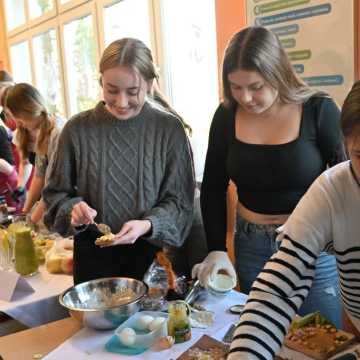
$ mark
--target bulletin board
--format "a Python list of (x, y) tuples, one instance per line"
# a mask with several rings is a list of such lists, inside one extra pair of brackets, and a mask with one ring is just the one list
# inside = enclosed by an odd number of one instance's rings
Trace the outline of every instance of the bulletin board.
[(357, 70), (357, 51), (356, 42), (357, 38), (356, 21), (358, 10), (354, 0), (247, 0), (247, 24), (267, 27), (277, 35), (286, 51), (296, 72), (308, 85), (327, 92), (341, 105), (356, 78)]

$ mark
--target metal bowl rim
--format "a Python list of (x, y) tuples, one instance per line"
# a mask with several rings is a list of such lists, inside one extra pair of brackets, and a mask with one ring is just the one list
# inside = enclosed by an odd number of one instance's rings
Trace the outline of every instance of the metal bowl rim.
[[(105, 278), (102, 278), (91, 280), (72, 286), (68, 288), (59, 295), (59, 301), (61, 305), (68, 309), (76, 311), (92, 312), (103, 311), (112, 309), (117, 308), (120, 306), (124, 306), (132, 304), (135, 304), (141, 300), (147, 293), (149, 288), (147, 284), (141, 280), (125, 277), (109, 277)], [(83, 285), (92, 282), (100, 282), (106, 280), (111, 280), (113, 279), (122, 279), (136, 281), (141, 282), (144, 286), (145, 290), (144, 293), (139, 295), (132, 300), (128, 302), (116, 305), (99, 308), (95, 309), (79, 308), (71, 306), (68, 305), (64, 303), (63, 298), (67, 293), (74, 289), (79, 285)]]

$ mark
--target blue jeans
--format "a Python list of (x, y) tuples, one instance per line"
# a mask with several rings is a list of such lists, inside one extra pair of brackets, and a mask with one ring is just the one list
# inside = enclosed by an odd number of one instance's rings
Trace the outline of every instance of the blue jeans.
[[(234, 244), (236, 261), (235, 265), (239, 281), (241, 291), (249, 294), (252, 284), (270, 257), (278, 250), (276, 240), (277, 233), (275, 231), (277, 225), (260, 225), (248, 222), (237, 216), (236, 230)], [(307, 298), (299, 310), (299, 314), (302, 316), (318, 310), (325, 316), (335, 325), (340, 328), (342, 327), (342, 309), (340, 299), (340, 289), (335, 257), (325, 253), (321, 253), (316, 263), (315, 277)]]

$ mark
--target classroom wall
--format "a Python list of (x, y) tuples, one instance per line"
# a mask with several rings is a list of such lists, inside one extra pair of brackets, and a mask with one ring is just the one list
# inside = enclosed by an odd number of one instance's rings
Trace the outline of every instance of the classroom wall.
[[(231, 36), (233, 34), (237, 31), (246, 26), (246, 0), (216, 0), (217, 32), (217, 45), (219, 60), (219, 69), (220, 69), (223, 53), (227, 43)], [(360, 80), (360, 0), (353, 0), (355, 5), (355, 31), (356, 43), (357, 45), (355, 51), (356, 71), (355, 78)]]
[[(217, 33), (218, 66), (219, 72), (219, 92), (220, 90), (219, 98), (221, 98), (221, 70), (223, 54), (227, 44), (232, 35), (241, 29), (246, 26), (246, 11), (245, 0), (216, 0), (216, 11)], [(233, 244), (236, 210), (237, 198), (236, 187), (231, 181), (230, 184), (227, 196), (227, 233), (226, 240), (228, 252), (231, 259), (234, 263), (234, 248)]]
[(222, 55), (227, 44), (232, 35), (236, 32), (242, 28), (246, 26), (246, 11), (245, 0), (216, 0), (216, 10), (217, 32), (217, 45), (219, 60), (219, 65), (221, 65)]

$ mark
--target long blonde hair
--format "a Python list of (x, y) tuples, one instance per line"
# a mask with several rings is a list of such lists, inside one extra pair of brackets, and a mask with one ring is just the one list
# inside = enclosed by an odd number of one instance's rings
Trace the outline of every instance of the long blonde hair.
[(152, 88), (148, 94), (148, 98), (160, 106), (165, 110), (174, 115), (181, 121), (185, 129), (191, 134), (191, 128), (183, 119), (169, 104), (156, 85), (158, 81), (158, 76), (150, 49), (140, 40), (132, 38), (124, 38), (112, 42), (104, 51), (101, 58), (99, 68), (101, 75), (108, 69), (109, 69), (119, 66), (125, 66), (131, 69), (138, 74), (147, 82), (151, 82), (155, 80), (156, 84), (153, 84)]
[(266, 28), (258, 26), (252, 26), (244, 29), (235, 34), (231, 39), (225, 51), (223, 62), (222, 78), (223, 84), (223, 95), (225, 104), (229, 106), (233, 106), (237, 105), (236, 100), (232, 97), (228, 75), (237, 70), (254, 71), (258, 73), (274, 88), (278, 90), (280, 101), (284, 103), (304, 103), (311, 97), (315, 95), (324, 96), (328, 96), (325, 93), (311, 88), (297, 76), (290, 62), (288, 57), (276, 35)]
[[(23, 119), (23, 121), (30, 121), (41, 118), (38, 135), (37, 135), (35, 143), (35, 152), (40, 155), (46, 155), (48, 151), (48, 147), (51, 133), (55, 126), (55, 117), (49, 114), (46, 108), (45, 101), (38, 90), (30, 84), (24, 83), (19, 83), (9, 88), (6, 94), (5, 105), (11, 112), (14, 116)], [(29, 145), (31, 142), (31, 135), (28, 129), (21, 126), (17, 125), (17, 138), (20, 150), (24, 158), (28, 157), (29, 153)]]

